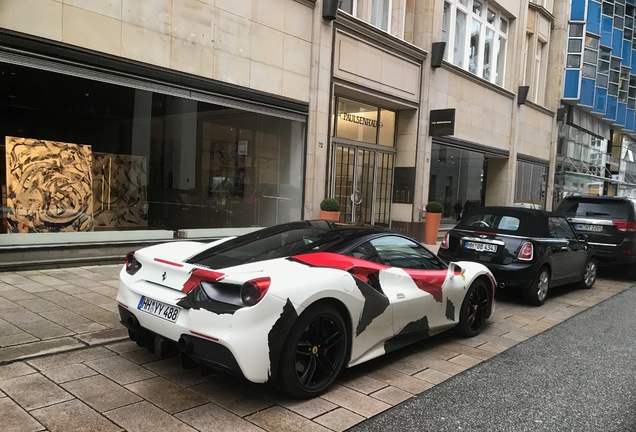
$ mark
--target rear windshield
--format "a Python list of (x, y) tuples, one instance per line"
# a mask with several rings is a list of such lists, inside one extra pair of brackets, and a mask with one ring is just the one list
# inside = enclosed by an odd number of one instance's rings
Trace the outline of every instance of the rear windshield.
[(341, 231), (323, 229), (312, 227), (297, 227), (285, 231), (263, 230), (230, 240), (190, 258), (188, 262), (206, 266), (215, 269), (229, 267), (246, 263), (285, 257), (310, 251), (319, 251), (332, 244), (333, 241), (341, 238)]
[(497, 230), (518, 231), (520, 225), (520, 221), (517, 217), (502, 215), (498, 215), (486, 213), (479, 213), (467, 218), (465, 225), (477, 228), (491, 228)]
[(477, 231), (491, 232), (523, 236), (535, 236), (540, 237), (547, 236), (548, 229), (547, 216), (541, 211), (511, 208), (495, 208), (491, 209), (484, 207), (472, 211), (465, 215), (456, 228)]
[(593, 217), (613, 219), (623, 219), (625, 220), (629, 218), (629, 203), (618, 201), (581, 201), (565, 200), (559, 207), (557, 213), (561, 214), (567, 217)]

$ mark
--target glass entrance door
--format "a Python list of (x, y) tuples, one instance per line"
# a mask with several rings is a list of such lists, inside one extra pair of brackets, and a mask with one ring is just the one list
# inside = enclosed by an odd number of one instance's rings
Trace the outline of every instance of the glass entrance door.
[(335, 196), (341, 205), (341, 220), (345, 222), (376, 224), (388, 224), (390, 219), (390, 202), (392, 182), (393, 154), (353, 146), (335, 145), (335, 161), (334, 178)]

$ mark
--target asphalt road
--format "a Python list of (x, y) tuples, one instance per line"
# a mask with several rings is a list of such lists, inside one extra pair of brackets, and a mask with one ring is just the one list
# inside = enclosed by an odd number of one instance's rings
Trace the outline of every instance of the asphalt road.
[(504, 431), (509, 432), (534, 431), (573, 431), (636, 432), (636, 285), (625, 291), (494, 357), (397, 406), (353, 427), (349, 431), (437, 431)]

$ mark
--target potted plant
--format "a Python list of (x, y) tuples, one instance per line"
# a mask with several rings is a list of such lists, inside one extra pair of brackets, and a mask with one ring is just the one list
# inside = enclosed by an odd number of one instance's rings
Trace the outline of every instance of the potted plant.
[(441, 203), (434, 201), (432, 201), (427, 204), (425, 208), (426, 212), (425, 223), (425, 230), (424, 243), (433, 245), (436, 244), (438, 235), (442, 212), (443, 208)]
[(321, 201), (320, 206), (320, 219), (338, 221), (340, 217), (340, 205), (338, 201), (334, 198), (326, 198)]

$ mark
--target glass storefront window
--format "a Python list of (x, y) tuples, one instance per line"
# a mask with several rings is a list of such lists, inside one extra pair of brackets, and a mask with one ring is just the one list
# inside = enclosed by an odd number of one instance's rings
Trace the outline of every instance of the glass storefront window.
[(335, 131), (335, 137), (370, 144), (378, 144), (390, 147), (394, 147), (395, 141), (395, 122), (396, 116), (395, 112), (348, 99), (340, 97), (337, 100), (337, 109)]
[(212, 228), (264, 226), (301, 219), (305, 126), (303, 122), (274, 117), (159, 93), (17, 66), (0, 63), (3, 98), (0, 104), (0, 183), (2, 187), (3, 223), (1, 233), (36, 233), (45, 232)]
[(396, 114), (395, 112), (384, 109), (380, 109), (380, 114), (379, 135), (378, 144), (389, 147), (394, 147), (395, 143), (395, 136)]
[(432, 143), (431, 170), (428, 201), (436, 201), (441, 203), (443, 207), (442, 217), (447, 218), (456, 218), (461, 211), (469, 207), (482, 205), (482, 199), (484, 183), (484, 167), (485, 157), (483, 153)]
[(517, 165), (514, 202), (519, 203), (537, 204), (545, 209), (545, 197), (547, 174), (547, 166), (530, 163), (518, 160)]
[(343, 98), (338, 98), (337, 108), (336, 137), (346, 139), (365, 142), (371, 144), (376, 144), (376, 137), (378, 125), (378, 111), (377, 107), (369, 105)]

